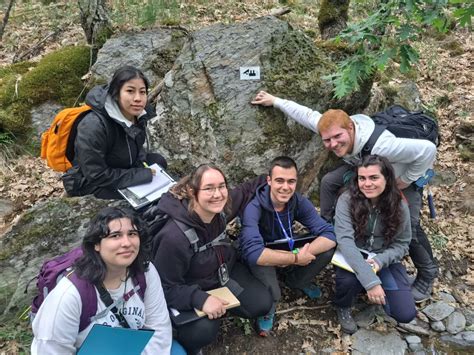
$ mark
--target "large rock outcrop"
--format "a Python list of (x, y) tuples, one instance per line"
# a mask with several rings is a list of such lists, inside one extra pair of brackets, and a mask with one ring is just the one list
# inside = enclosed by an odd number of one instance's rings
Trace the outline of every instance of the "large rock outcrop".
[[(267, 90), (276, 95), (294, 100), (323, 112), (333, 105), (332, 88), (321, 78), (336, 69), (330, 59), (302, 32), (293, 30), (287, 23), (272, 17), (264, 17), (249, 22), (229, 25), (217, 25), (194, 32), (183, 48), (172, 69), (165, 75), (165, 84), (157, 105), (158, 118), (151, 123), (152, 146), (165, 155), (173, 172), (180, 174), (188, 172), (200, 163), (212, 161), (222, 167), (232, 182), (237, 182), (246, 177), (264, 172), (269, 161), (277, 155), (285, 154), (295, 158), (300, 168), (302, 179), (302, 190), (308, 191), (327, 156), (318, 137), (314, 133), (286, 118), (277, 109), (256, 107), (249, 103), (259, 90)], [(261, 80), (240, 80), (239, 67), (260, 66)]]

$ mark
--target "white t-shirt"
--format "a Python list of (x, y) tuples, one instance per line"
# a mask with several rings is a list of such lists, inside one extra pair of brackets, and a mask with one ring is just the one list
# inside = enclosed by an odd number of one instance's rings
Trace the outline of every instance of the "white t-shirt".
[[(78, 333), (82, 305), (79, 293), (77, 289), (68, 278), (62, 278), (57, 285), (45, 299), (38, 312), (32, 324), (34, 337), (31, 347), (31, 354), (44, 354), (75, 354), (87, 336), (94, 324), (102, 324), (116, 327), (120, 326), (114, 314), (110, 311), (105, 313), (102, 317), (95, 319), (86, 329)], [(138, 294), (135, 294), (122, 305), (121, 311), (131, 328), (136, 329), (144, 328), (156, 330), (154, 334), (142, 353), (146, 355), (157, 354), (169, 354), (172, 340), (172, 330), (166, 303), (158, 273), (155, 267), (150, 262), (149, 269), (145, 275), (147, 285), (143, 302)], [(125, 293), (131, 290), (134, 286), (132, 280), (128, 278), (128, 282), (123, 282), (116, 290), (108, 290), (113, 300), (117, 300)], [(97, 300), (97, 316), (106, 308), (96, 288)]]

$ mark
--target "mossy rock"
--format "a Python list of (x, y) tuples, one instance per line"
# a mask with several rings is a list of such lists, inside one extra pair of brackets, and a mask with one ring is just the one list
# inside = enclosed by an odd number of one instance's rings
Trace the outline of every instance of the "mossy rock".
[(24, 63), (15, 64), (0, 71), (0, 105), (2, 109), (2, 114), (0, 118), (0, 131), (8, 131), (20, 136), (29, 131), (31, 120), (30, 114), (31, 108), (47, 101), (53, 101), (65, 106), (72, 106), (81, 96), (84, 85), (81, 78), (89, 70), (89, 48), (85, 46), (67, 47), (46, 55), (38, 64)]

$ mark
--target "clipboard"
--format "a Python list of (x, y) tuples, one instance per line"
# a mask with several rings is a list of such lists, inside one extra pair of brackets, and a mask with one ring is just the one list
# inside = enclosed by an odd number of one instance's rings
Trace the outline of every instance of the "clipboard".
[(94, 324), (76, 355), (94, 355), (98, 354), (105, 355), (140, 355), (148, 343), (150, 339), (154, 334), (154, 330), (144, 329), (139, 330), (135, 329), (116, 327), (112, 327), (99, 324)]
[(156, 173), (151, 182), (146, 184), (144, 184), (117, 190), (129, 204), (136, 210), (137, 210), (157, 200), (173, 186), (176, 182), (168, 175), (166, 171), (156, 164), (154, 164), (149, 167), (155, 169)]
[[(269, 242), (265, 242), (265, 247), (272, 249), (274, 249), (290, 251), (289, 245), (288, 244), (288, 240), (285, 238)], [(318, 237), (314, 235), (305, 235), (295, 238), (294, 239), (294, 248), (298, 248), (303, 247), (306, 243), (310, 243), (315, 239)]]

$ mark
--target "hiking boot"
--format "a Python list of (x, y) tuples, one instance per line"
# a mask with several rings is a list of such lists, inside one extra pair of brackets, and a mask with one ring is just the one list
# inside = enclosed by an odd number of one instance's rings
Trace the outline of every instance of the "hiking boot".
[(428, 277), (425, 275), (419, 273), (416, 278), (411, 287), (411, 291), (416, 303), (420, 303), (430, 299), (433, 285), (435, 278), (435, 276)]
[(307, 296), (312, 300), (314, 300), (320, 298), (322, 294), (320, 287), (313, 283), (310, 284), (310, 285), (306, 287), (301, 289), (304, 293)]
[(420, 290), (417, 286), (415, 281), (411, 288), (411, 291), (415, 301), (415, 303), (421, 303), (430, 299), (431, 297), (432, 285), (427, 288), (422, 288), (422, 290)]
[(274, 317), (274, 313), (270, 313), (265, 316), (261, 317), (258, 317), (256, 322), (257, 324), (257, 331), (260, 336), (264, 337), (268, 336), (273, 327)]
[(356, 323), (353, 317), (352, 318), (351, 308), (349, 307), (344, 308), (342, 307), (336, 307), (336, 311), (339, 323), (343, 332), (348, 334), (352, 334), (356, 332), (358, 328)]

